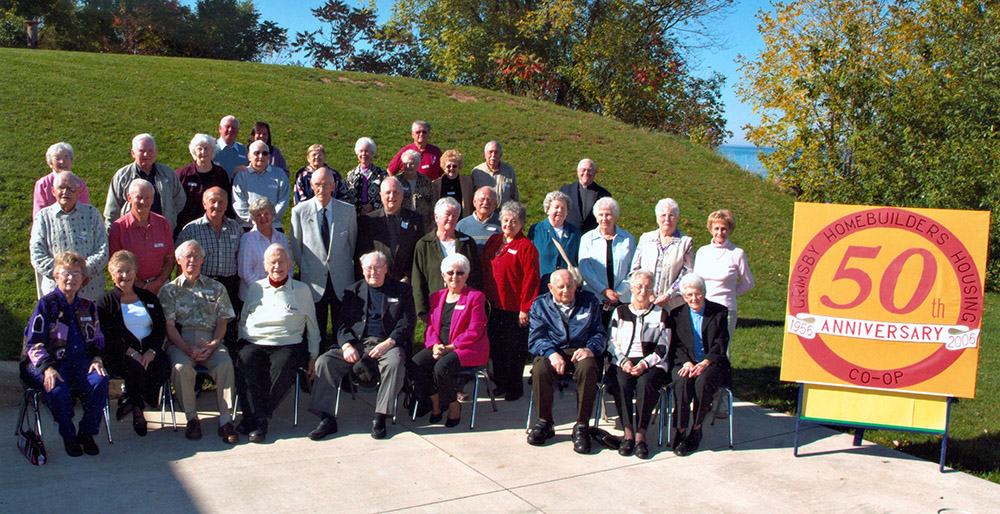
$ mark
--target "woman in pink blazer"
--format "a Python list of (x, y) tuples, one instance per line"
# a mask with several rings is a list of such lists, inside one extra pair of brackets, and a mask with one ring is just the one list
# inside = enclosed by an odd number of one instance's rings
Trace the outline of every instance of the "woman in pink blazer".
[(432, 294), (429, 299), (430, 311), (430, 320), (426, 329), (425, 348), (413, 357), (416, 398), (421, 399), (430, 398), (432, 409), (429, 421), (436, 424), (443, 419), (442, 406), (447, 405), (448, 416), (444, 426), (453, 427), (459, 424), (461, 416), (461, 408), (456, 395), (455, 376), (462, 368), (484, 366), (489, 359), (489, 343), (486, 331), (487, 318), (485, 310), (485, 294), (465, 286), (470, 270), (470, 262), (463, 254), (454, 253), (443, 259), (441, 266), (442, 276), (447, 287)]

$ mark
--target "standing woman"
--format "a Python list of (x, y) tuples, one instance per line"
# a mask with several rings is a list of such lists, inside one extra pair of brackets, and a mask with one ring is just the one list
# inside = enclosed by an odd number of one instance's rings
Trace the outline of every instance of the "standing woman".
[(682, 276), (693, 271), (694, 263), (693, 239), (677, 229), (679, 214), (679, 205), (671, 198), (665, 198), (657, 202), (654, 211), (656, 218), (658, 229), (641, 235), (637, 244), (637, 249), (631, 267), (632, 271), (645, 270), (653, 274), (653, 292), (655, 296), (654, 303), (668, 311), (685, 303), (679, 289), (679, 281)]
[[(52, 187), (56, 176), (59, 172), (71, 170), (74, 159), (74, 150), (68, 143), (60, 142), (52, 145), (46, 150), (46, 162), (52, 171), (39, 179), (35, 182), (33, 198), (33, 216), (41, 209), (56, 202), (56, 198), (52, 191)], [(82, 203), (90, 204), (89, 193), (85, 182), (81, 179), (79, 181), (82, 189), (79, 199)]]
[(269, 166), (281, 169), (285, 172), (287, 178), (290, 174), (287, 163), (280, 150), (272, 144), (271, 131), (268, 123), (257, 121), (252, 128), (247, 145), (248, 148), (254, 141), (262, 141), (268, 145), (270, 154)]
[(569, 211), (570, 197), (560, 191), (552, 191), (545, 196), (543, 203), (543, 208), (548, 218), (531, 226), (528, 232), (528, 237), (538, 250), (541, 279), (539, 291), (544, 291), (549, 282), (550, 275), (557, 269), (567, 269), (567, 264), (559, 252), (553, 240), (557, 240), (570, 260), (570, 265), (576, 267), (581, 235), (579, 228), (565, 221)]
[(490, 353), (494, 368), (494, 381), (498, 387), (497, 395), (505, 393), (507, 401), (514, 401), (523, 396), (523, 371), (526, 358), (529, 318), (528, 314), (539, 287), (539, 258), (537, 249), (523, 233), (526, 217), (526, 206), (516, 201), (508, 201), (501, 206), (500, 217), (502, 233), (491, 236), (484, 246), (481, 256), (484, 292), (493, 305), (488, 326)]
[(630, 271), (635, 249), (635, 239), (627, 232), (615, 224), (621, 212), (618, 202), (609, 196), (600, 199), (594, 204), (593, 211), (598, 223), (598, 227), (584, 234), (581, 239), (579, 254), (579, 270), (584, 279), (584, 288), (595, 295), (602, 302), (602, 319), (606, 327), (615, 307), (630, 300), (630, 292), (627, 278)]
[(115, 288), (104, 293), (96, 305), (106, 338), (105, 344), (105, 363), (109, 373), (124, 377), (123, 393), (118, 403), (117, 418), (120, 422), (128, 412), (132, 413), (133, 430), (140, 436), (147, 435), (147, 424), (142, 411), (147, 403), (154, 408), (159, 402), (159, 392), (170, 374), (169, 360), (163, 350), (163, 342), (166, 334), (163, 310), (156, 295), (144, 289), (134, 287), (138, 264), (136, 256), (127, 250), (118, 250), (109, 260), (108, 269)]
[(441, 158), (443, 174), (432, 182), (434, 190), (434, 202), (443, 197), (453, 197), (461, 206), (461, 219), (471, 215), (475, 208), (473, 204), (474, 186), (471, 176), (460, 173), (464, 163), (464, 156), (455, 149), (449, 149), (444, 152)]
[[(704, 279), (706, 300), (723, 305), (728, 309), (728, 333), (731, 340), (737, 321), (737, 297), (753, 289), (754, 281), (745, 252), (728, 240), (735, 227), (735, 218), (730, 210), (722, 209), (711, 213), (708, 218), (707, 227), (712, 236), (711, 243), (700, 248), (696, 253), (694, 271)], [(727, 346), (727, 358), (729, 355), (729, 346)]]
[[(176, 174), (186, 195), (186, 201), (183, 209), (177, 214), (177, 221), (174, 231), (175, 239), (186, 224), (205, 215), (205, 209), (202, 202), (203, 193), (213, 187), (219, 187), (227, 193), (227, 198), (231, 198), (232, 192), (231, 182), (225, 169), (213, 162), (216, 146), (216, 142), (212, 137), (205, 134), (196, 134), (189, 143), (189, 151), (193, 159), (191, 163), (176, 170)], [(235, 218), (235, 213), (230, 205), (227, 209), (226, 215), (231, 218)]]
[(347, 188), (340, 174), (326, 163), (325, 147), (320, 144), (313, 144), (307, 148), (307, 165), (297, 171), (293, 186), (293, 201), (296, 205), (309, 199), (315, 195), (311, 185), (312, 174), (322, 168), (326, 168), (330, 173), (334, 181), (333, 199), (344, 200), (347, 194)]
[(363, 215), (378, 209), (382, 207), (380, 196), (381, 181), (390, 175), (387, 172), (373, 163), (377, 148), (375, 142), (366, 136), (358, 139), (355, 145), (355, 152), (359, 165), (346, 174), (347, 196), (344, 200), (355, 206), (358, 215)]

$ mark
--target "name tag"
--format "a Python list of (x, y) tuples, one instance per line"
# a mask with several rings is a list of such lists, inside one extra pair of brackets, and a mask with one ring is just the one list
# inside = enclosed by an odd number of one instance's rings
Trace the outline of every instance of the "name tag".
[(152, 246), (155, 248), (160, 248), (164, 247), (164, 244), (162, 243), (156, 243)]
[(465, 238), (459, 238), (460, 241), (469, 241), (472, 239), (468, 237), (463, 237)]
[(229, 238), (230, 237), (232, 239), (239, 239), (240, 236), (236, 234), (230, 234)]
[(460, 305), (456, 304), (455, 309), (456, 310), (462, 310), (466, 309), (467, 306), (465, 305)]
[(288, 313), (295, 312), (297, 309), (295, 307), (289, 304), (286, 304), (285, 308), (286, 312), (290, 312)]
[(189, 182), (187, 185), (190, 187), (195, 188), (199, 186), (199, 184), (195, 182)]
[(88, 316), (83, 316), (85, 317), (81, 317), (81, 321), (88, 322), (92, 321), (93, 319), (92, 317)]
[(409, 225), (408, 226), (408, 222), (404, 221), (402, 221), (401, 224), (401, 228), (403, 229), (407, 229)]
[(585, 311), (582, 312), (578, 313), (577, 318), (580, 319), (585, 319), (589, 317), (591, 312)]
[(390, 303), (398, 303), (400, 299), (396, 298), (387, 298), (387, 302)]
[(345, 230), (340, 233), (340, 237), (346, 237), (348, 235), (348, 231), (346, 230)]
[(508, 249), (508, 253), (513, 254), (511, 255), (516, 255), (517, 253), (517, 251), (513, 249)]
[(154, 309), (155, 308), (153, 304), (146, 304), (146, 307), (150, 309)]
[(487, 226), (486, 229), (487, 231), (491, 231), (493, 232), (497, 231), (497, 227), (490, 225), (491, 226)]

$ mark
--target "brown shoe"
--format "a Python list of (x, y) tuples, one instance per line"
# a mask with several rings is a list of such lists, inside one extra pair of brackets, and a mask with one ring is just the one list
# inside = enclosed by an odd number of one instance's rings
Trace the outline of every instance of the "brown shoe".
[(187, 426), (185, 434), (185, 438), (192, 440), (198, 440), (202, 438), (202, 432), (199, 419), (195, 418), (187, 422)]
[(220, 426), (218, 430), (218, 434), (222, 439), (225, 443), (232, 444), (236, 444), (239, 440), (239, 436), (231, 422), (227, 422), (226, 424)]

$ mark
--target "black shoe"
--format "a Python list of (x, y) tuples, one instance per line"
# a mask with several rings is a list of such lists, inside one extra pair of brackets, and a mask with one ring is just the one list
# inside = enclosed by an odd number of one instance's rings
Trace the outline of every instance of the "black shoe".
[(702, 429), (692, 429), (690, 433), (684, 441), (684, 445), (688, 453), (692, 453), (698, 449), (700, 442), (702, 438)]
[(619, 447), (618, 452), (621, 456), (627, 457), (632, 455), (636, 448), (636, 443), (634, 439), (629, 439), (625, 438), (627, 439), (623, 439)]
[(146, 437), (148, 430), (147, 422), (142, 411), (139, 407), (133, 407), (132, 411), (133, 417), (132, 425), (134, 430), (140, 437)]
[(535, 446), (540, 446), (555, 435), (554, 430), (553, 423), (543, 419), (539, 419), (528, 435), (527, 440), (528, 443)]
[(587, 424), (577, 422), (574, 426), (572, 437), (574, 445), (574, 451), (581, 454), (589, 454), (591, 451), (591, 443), (590, 430)]
[(461, 417), (457, 418), (448, 418), (445, 422), (445, 427), (452, 428), (456, 426), (460, 423), (461, 419)]
[(258, 443), (262, 443), (266, 441), (267, 432), (268, 428), (268, 422), (265, 418), (257, 421), (254, 429), (250, 432), (248, 437), (250, 442)]
[(645, 441), (641, 441), (636, 443), (634, 454), (637, 457), (641, 459), (646, 459), (650, 458), (650, 454), (648, 446)]
[(686, 437), (686, 433), (683, 431), (677, 430), (674, 432), (674, 436), (672, 440), (672, 450), (674, 454), (681, 457), (685, 456), (689, 453), (685, 444)]
[(99, 454), (100, 452), (99, 448), (91, 435), (80, 432), (78, 432), (76, 438), (76, 442), (82, 447), (82, 451), (88, 455), (94, 456)]
[(378, 440), (385, 438), (387, 433), (386, 426), (386, 415), (376, 413), (375, 417), (372, 422), (371, 437)]
[(429, 417), (427, 421), (431, 424), (436, 424), (442, 421), (443, 417), (443, 412), (435, 414), (432, 413)]
[(64, 440), (65, 450), (68, 456), (73, 457), (78, 457), (83, 455), (83, 450), (80, 444), (75, 440)]
[(235, 428), (236, 432), (245, 435), (249, 435), (255, 428), (255, 424), (249, 419), (247, 417), (243, 417), (239, 423)]
[(308, 434), (309, 439), (316, 441), (320, 440), (331, 434), (338, 432), (338, 427), (336, 419), (332, 417), (324, 417), (319, 423), (314, 430)]
[(510, 392), (505, 394), (505, 401), (510, 402), (516, 401), (522, 397), (523, 397), (523, 393), (514, 392)]

